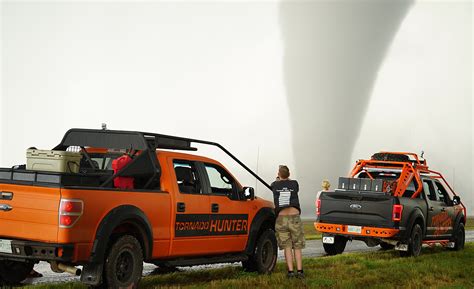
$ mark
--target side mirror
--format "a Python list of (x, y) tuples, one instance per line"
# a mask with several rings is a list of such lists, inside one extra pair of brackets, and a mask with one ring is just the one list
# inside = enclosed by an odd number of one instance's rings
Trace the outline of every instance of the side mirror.
[(453, 205), (457, 205), (461, 203), (461, 201), (460, 196), (454, 196), (453, 199)]
[(253, 200), (255, 198), (255, 194), (254, 189), (253, 187), (244, 187), (243, 190), (243, 194), (245, 199), (249, 200)]

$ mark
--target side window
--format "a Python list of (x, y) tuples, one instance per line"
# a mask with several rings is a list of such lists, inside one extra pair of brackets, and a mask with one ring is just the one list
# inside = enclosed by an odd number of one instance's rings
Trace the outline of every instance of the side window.
[(198, 173), (194, 162), (178, 160), (174, 160), (173, 163), (179, 189), (181, 193), (192, 194), (201, 194), (202, 192), (201, 188), (202, 188)]
[(432, 182), (429, 180), (424, 180), (423, 183), (423, 189), (425, 193), (429, 200), (433, 201), (437, 201), (436, 193), (434, 190)]
[(226, 195), (234, 199), (238, 198), (237, 193), (237, 187), (235, 182), (233, 178), (222, 168), (216, 165), (210, 164), (204, 164), (208, 176), (212, 194)]
[(412, 180), (406, 189), (404, 194), (403, 197), (411, 198), (416, 190), (415, 182), (416, 181)]
[(446, 204), (450, 203), (448, 201), (450, 200), (449, 196), (446, 190), (442, 184), (440, 182), (436, 181), (435, 180), (436, 188), (436, 193), (438, 197), (439, 201), (445, 202)]

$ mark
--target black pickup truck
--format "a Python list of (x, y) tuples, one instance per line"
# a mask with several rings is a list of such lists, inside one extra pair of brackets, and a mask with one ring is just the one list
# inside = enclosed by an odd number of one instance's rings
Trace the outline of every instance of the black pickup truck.
[(362, 240), (369, 246), (375, 246), (379, 245), (384, 249), (395, 249), (400, 251), (400, 256), (419, 256), (423, 244), (433, 245), (437, 243), (454, 250), (459, 250), (464, 248), (465, 234), (466, 210), (460, 199), (441, 174), (429, 169), (425, 161), (412, 153), (382, 152), (373, 155), (370, 160), (358, 160), (349, 178), (339, 178), (338, 190), (322, 192), (316, 203), (317, 221), (315, 225), (316, 230), (323, 233), (323, 245), (327, 254), (332, 255), (343, 253), (348, 240)]

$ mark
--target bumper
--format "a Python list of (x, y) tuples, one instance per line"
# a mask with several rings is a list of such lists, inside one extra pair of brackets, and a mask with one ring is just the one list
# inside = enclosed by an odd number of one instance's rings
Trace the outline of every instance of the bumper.
[(372, 227), (364, 226), (353, 226), (361, 228), (360, 233), (356, 232), (349, 232), (348, 229), (349, 225), (335, 224), (323, 223), (315, 222), (314, 225), (316, 230), (323, 233), (324, 233), (353, 236), (371, 237), (382, 238), (391, 238), (397, 235), (400, 231), (399, 229), (387, 228)]
[(74, 246), (71, 244), (59, 244), (36, 242), (21, 240), (11, 240), (11, 245), (12, 253), (0, 253), (0, 260), (4, 259), (13, 260), (22, 260), (45, 261), (56, 261), (69, 262), (73, 260)]

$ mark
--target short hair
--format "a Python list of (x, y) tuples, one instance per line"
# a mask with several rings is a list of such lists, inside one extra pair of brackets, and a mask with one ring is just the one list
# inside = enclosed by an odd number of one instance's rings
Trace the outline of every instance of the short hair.
[(330, 183), (327, 179), (326, 179), (322, 181), (322, 188), (329, 188), (331, 184)]
[(289, 168), (285, 165), (281, 165), (280, 167), (279, 165), (279, 171), (278, 171), (281, 178), (285, 179), (289, 178), (290, 174)]

